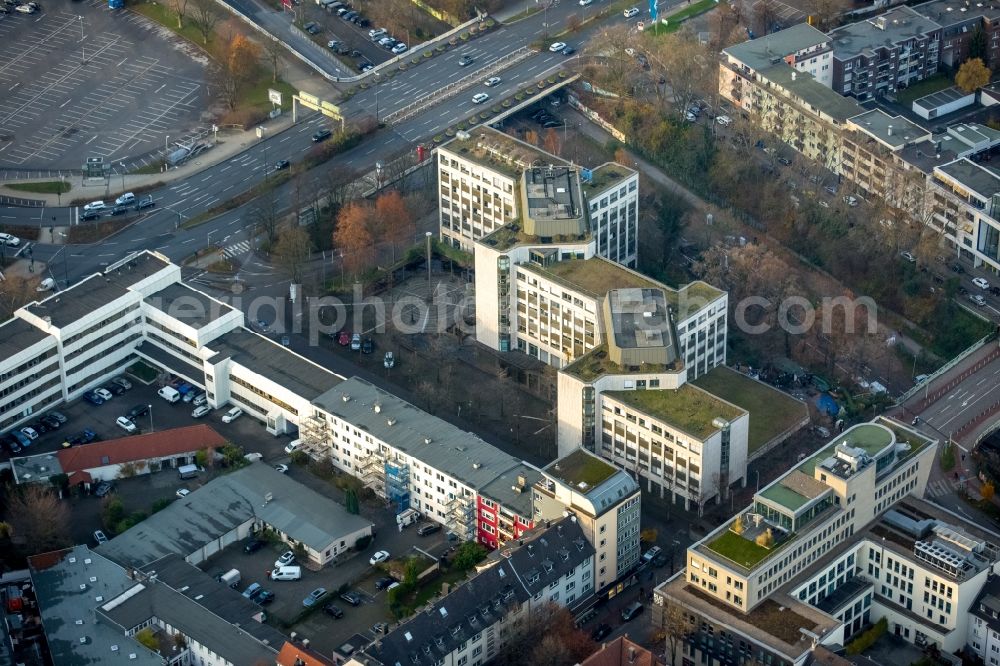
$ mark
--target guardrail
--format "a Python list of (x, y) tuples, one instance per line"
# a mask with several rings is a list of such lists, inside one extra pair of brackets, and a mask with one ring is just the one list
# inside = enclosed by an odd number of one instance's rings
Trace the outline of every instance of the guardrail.
[(487, 68), (479, 70), (450, 84), (435, 92), (392, 112), (382, 119), (386, 124), (392, 124), (406, 120), (430, 106), (435, 105), (452, 97), (476, 83), (536, 53), (532, 48), (525, 46), (495, 61)]
[[(973, 344), (965, 350), (951, 359), (932, 374), (923, 382), (913, 387), (899, 397), (896, 402), (896, 406), (901, 406), (910, 398), (921, 391), (928, 391), (927, 395), (915, 412), (920, 412), (929, 404), (951, 389), (960, 381), (965, 379), (968, 373), (964, 373), (943, 388), (935, 390), (933, 394), (929, 393), (930, 384), (937, 378), (950, 370), (966, 358), (980, 349), (990, 341), (996, 338), (995, 334), (991, 333)], [(1000, 352), (1000, 347), (987, 357), (986, 362), (992, 361)], [(977, 364), (971, 371), (978, 370), (981, 364)]]

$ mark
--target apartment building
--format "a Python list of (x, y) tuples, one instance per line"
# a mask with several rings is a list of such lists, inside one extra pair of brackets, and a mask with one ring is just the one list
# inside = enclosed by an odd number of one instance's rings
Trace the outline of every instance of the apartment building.
[(438, 168), (440, 199), (440, 231), (442, 240), (472, 253), (474, 242), (513, 222), (526, 233), (550, 242), (552, 238), (593, 238), (598, 255), (628, 266), (635, 266), (637, 259), (638, 195), (638, 173), (618, 164), (605, 164), (591, 170), (580, 167), (489, 127), (478, 127), (470, 133), (462, 132), (438, 149)]
[(594, 549), (587, 541), (579, 524), (571, 516), (525, 534), (523, 544), (496, 552), (481, 566), (478, 574), (424, 610), (403, 622), (387, 635), (355, 653), (345, 666), (395, 666), (399, 664), (418, 666), (480, 666), (495, 658), (507, 641), (516, 639), (519, 627), (534, 620), (550, 604), (558, 607), (571, 606), (579, 599), (590, 596), (594, 591)]
[(983, 663), (992, 666), (1000, 665), (1000, 577), (990, 575), (969, 610), (968, 636), (966, 643)]
[(943, 233), (964, 255), (973, 259), (975, 264), (1000, 273), (1000, 170), (968, 158), (961, 158), (934, 168), (928, 194), (927, 224)]
[[(991, 535), (953, 515), (921, 500), (938, 443), (892, 419), (881, 418), (852, 427), (755, 494), (753, 504), (688, 549), (686, 571), (656, 589), (654, 601), (659, 623), (670, 622), (673, 610), (683, 612), (701, 628), (685, 643), (684, 654), (743, 661), (755, 658), (781, 664), (803, 664), (814, 644), (843, 644), (867, 624), (888, 615), (892, 632), (914, 642), (936, 642), (943, 651), (954, 651), (966, 638), (964, 614), (996, 559)], [(706, 641), (714, 631), (720, 640)]]
[(676, 389), (603, 391), (601, 403), (601, 438), (600, 455), (645, 481), (647, 490), (683, 503), (685, 511), (696, 506), (700, 511), (710, 500), (721, 501), (732, 484), (739, 482), (745, 485), (749, 416), (746, 411), (690, 384), (684, 384)]
[(884, 97), (937, 73), (941, 54), (942, 26), (909, 6), (898, 6), (874, 18), (848, 24), (831, 31), (828, 36), (833, 46), (833, 68), (832, 89), (837, 93), (864, 101)]
[(925, 150), (932, 150), (931, 132), (900, 116), (891, 116), (880, 109), (873, 109), (849, 118), (841, 136), (840, 149), (841, 160), (835, 171), (850, 182), (867, 197), (878, 197), (896, 209), (904, 211), (920, 210), (923, 206), (926, 189), (926, 175), (917, 165), (905, 159), (906, 149), (915, 146), (923, 146)]
[(955, 71), (969, 56), (970, 43), (978, 31), (982, 31), (985, 48), (985, 62), (991, 68), (996, 68), (1000, 60), (1000, 7), (992, 3), (979, 0), (936, 0), (913, 6), (915, 11), (940, 25), (940, 63)]
[(638, 564), (640, 554), (639, 545), (641, 494), (639, 486), (629, 475), (583, 449), (578, 449), (568, 455), (560, 458), (542, 470), (543, 477), (532, 488), (535, 521), (557, 520), (568, 511), (580, 527), (586, 539), (596, 551), (595, 572), (595, 589), (598, 593), (606, 586), (614, 582)]

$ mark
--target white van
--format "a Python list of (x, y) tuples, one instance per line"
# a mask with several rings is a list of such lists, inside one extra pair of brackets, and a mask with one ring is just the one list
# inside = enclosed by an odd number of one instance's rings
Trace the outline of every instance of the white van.
[(197, 465), (191, 464), (189, 465), (180, 465), (177, 469), (180, 479), (184, 480), (193, 478), (197, 476), (199, 469)]
[(135, 202), (136, 196), (131, 192), (127, 192), (116, 198), (115, 203), (116, 207), (117, 206), (129, 205)]
[(219, 581), (232, 588), (236, 588), (239, 584), (241, 580), (241, 575), (239, 569), (232, 569), (219, 577)]
[(289, 581), (301, 579), (301, 566), (282, 566), (282, 567), (272, 570), (270, 576), (272, 580), (279, 581)]
[(179, 401), (182, 395), (175, 389), (169, 386), (165, 386), (158, 390), (158, 395), (168, 402), (171, 403), (175, 403)]
[(301, 443), (301, 439), (295, 439), (290, 442), (284, 449), (285, 453), (291, 454), (300, 447)]

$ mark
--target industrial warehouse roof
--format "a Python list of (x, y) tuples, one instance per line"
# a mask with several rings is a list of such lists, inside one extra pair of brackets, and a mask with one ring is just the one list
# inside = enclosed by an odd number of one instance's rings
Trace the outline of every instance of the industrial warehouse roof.
[(232, 307), (199, 291), (180, 283), (174, 283), (152, 294), (145, 298), (145, 303), (194, 328), (199, 329), (208, 324), (233, 311)]
[(263, 463), (253, 463), (243, 468), (217, 478), (148, 518), (100, 547), (99, 552), (126, 566), (144, 566), (169, 554), (176, 554), (186, 557), (247, 521), (257, 519), (316, 550), (324, 550), (332, 543), (371, 525), (369, 521), (347, 512), (342, 506)]

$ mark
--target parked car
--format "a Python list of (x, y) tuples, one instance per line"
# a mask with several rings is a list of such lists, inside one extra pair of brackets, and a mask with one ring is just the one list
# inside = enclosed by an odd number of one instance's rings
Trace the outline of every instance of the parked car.
[(390, 557), (389, 552), (384, 550), (379, 550), (371, 557), (369, 561), (371, 566), (387, 561)]
[(638, 602), (634, 602), (621, 611), (621, 617), (623, 622), (627, 622), (633, 619), (643, 612), (644, 607), (642, 603)]
[(254, 538), (249, 538), (244, 544), (244, 553), (251, 554), (259, 550), (264, 546), (264, 542), (258, 540)]
[(319, 600), (327, 594), (327, 592), (325, 588), (320, 587), (315, 589), (304, 598), (302, 603), (304, 607), (311, 607), (316, 604)]
[(123, 377), (116, 377), (111, 379), (109, 383), (119, 386), (124, 390), (128, 390), (132, 389), (132, 384), (128, 380)]
[(344, 612), (338, 607), (329, 603), (323, 606), (323, 610), (325, 613), (337, 619), (344, 617)]
[(274, 566), (277, 569), (286, 566), (290, 566), (295, 560), (295, 556), (293, 552), (289, 550), (285, 552), (275, 561)]
[(370, 338), (365, 338), (362, 343), (361, 350), (363, 354), (369, 354), (373, 353), (374, 349), (374, 341)]
[(284, 451), (285, 453), (290, 454), (297, 450), (301, 444), (301, 439), (295, 439), (290, 442), (285, 446)]
[(369, 38), (373, 41), (379, 39), (387, 34), (387, 30), (383, 28), (377, 28), (375, 29), (369, 30), (368, 34)]
[(21, 240), (17, 237), (10, 234), (4, 233), (0, 233), (0, 242), (8, 246), (16, 247), (20, 245)]
[(39, 433), (31, 426), (20, 428), (20, 432), (31, 441), (35, 440), (39, 437)]
[(135, 205), (135, 210), (141, 210), (146, 208), (155, 206), (155, 201), (151, 195), (147, 195), (138, 200)]
[(102, 530), (95, 530), (93, 534), (95, 542), (99, 545), (108, 542), (108, 537), (104, 534)]
[(55, 430), (61, 428), (62, 424), (56, 417), (51, 414), (47, 414), (41, 417), (41, 421), (51, 430)]
[(68, 420), (66, 416), (60, 412), (55, 410), (53, 410), (48, 413), (48, 416), (56, 420), (61, 424), (65, 424)]
[(192, 403), (195, 406), (201, 406), (207, 404), (207, 395), (203, 392), (199, 393), (193, 398)]
[(973, 284), (981, 289), (986, 290), (990, 290), (990, 283), (985, 279), (981, 277), (977, 277), (972, 280)]
[(353, 333), (351, 340), (351, 344), (350, 346), (352, 351), (359, 351), (361, 348), (361, 338), (359, 333)]
[(391, 52), (397, 55), (401, 54), (407, 51), (408, 47), (405, 43), (399, 42), (392, 47)]
[(243, 410), (238, 407), (233, 407), (223, 415), (222, 419), (223, 423), (231, 423), (241, 416), (243, 414)]
[(362, 597), (358, 593), (351, 591), (346, 591), (340, 595), (340, 598), (352, 606), (359, 606), (362, 602)]
[(440, 530), (441, 528), (440, 524), (431, 522), (423, 525), (416, 531), (419, 536), (426, 536), (436, 532)]
[(106, 496), (112, 492), (114, 488), (112, 483), (105, 481), (101, 481), (97, 486), (95, 490), (95, 496), (101, 498)]
[(341, 330), (337, 335), (337, 341), (339, 345), (344, 346), (348, 346), (351, 341), (351, 333), (345, 330)]
[(107, 206), (104, 201), (97, 200), (84, 205), (83, 210), (85, 212), (94, 212), (103, 210), (107, 208)]
[(595, 642), (600, 642), (612, 632), (612, 627), (605, 623), (600, 623), (593, 631), (591, 634), (591, 639)]
[(375, 583), (375, 588), (380, 591), (386, 589), (395, 582), (399, 582), (395, 578), (388, 576), (377, 579)]
[(190, 489), (185, 488), (180, 488), (175, 492), (176, 498), (182, 499), (191, 493)]
[(857, 198), (851, 195), (845, 195), (842, 199), (849, 207), (855, 207), (859, 204)]
[(135, 421), (139, 417), (143, 416), (149, 413), (149, 405), (145, 404), (140, 404), (142, 405), (137, 405), (130, 409), (126, 416), (131, 420)]
[(974, 294), (969, 296), (969, 300), (979, 307), (985, 307), (987, 304), (986, 300), (980, 295)]
[(207, 405), (199, 405), (192, 411), (191, 416), (193, 418), (200, 418), (205, 416), (209, 414), (211, 410)]
[(394, 367), (394, 355), (392, 351), (385, 352), (383, 364), (386, 369), (390, 369)]
[(121, 416), (116, 419), (116, 425), (124, 430), (128, 433), (134, 433), (137, 429), (136, 425), (131, 420), (124, 416)]
[(267, 590), (260, 590), (252, 600), (259, 605), (265, 605), (269, 604), (273, 601), (275, 597), (274, 593)]
[(117, 384), (109, 383), (106, 389), (111, 392), (115, 396), (121, 396), (126, 392), (124, 388)]
[(113, 399), (113, 394), (104, 387), (99, 387), (101, 388), (94, 389), (93, 393), (98, 396), (105, 401), (109, 401)]
[(62, 444), (62, 448), (69, 448), (75, 445), (85, 444), (94, 441), (97, 437), (95, 433), (92, 430), (86, 429), (81, 432), (73, 436), (66, 439)]
[(630, 18), (635, 16), (639, 14), (640, 10), (636, 7), (632, 7), (624, 10), (623, 14), (625, 18)]
[(277, 464), (279, 465), (275, 465), (274, 469), (280, 473), (287, 473), (290, 467), (286, 464)]
[(551, 44), (549, 48), (550, 52), (556, 53), (562, 51), (567, 45), (562, 42), (556, 42)]

